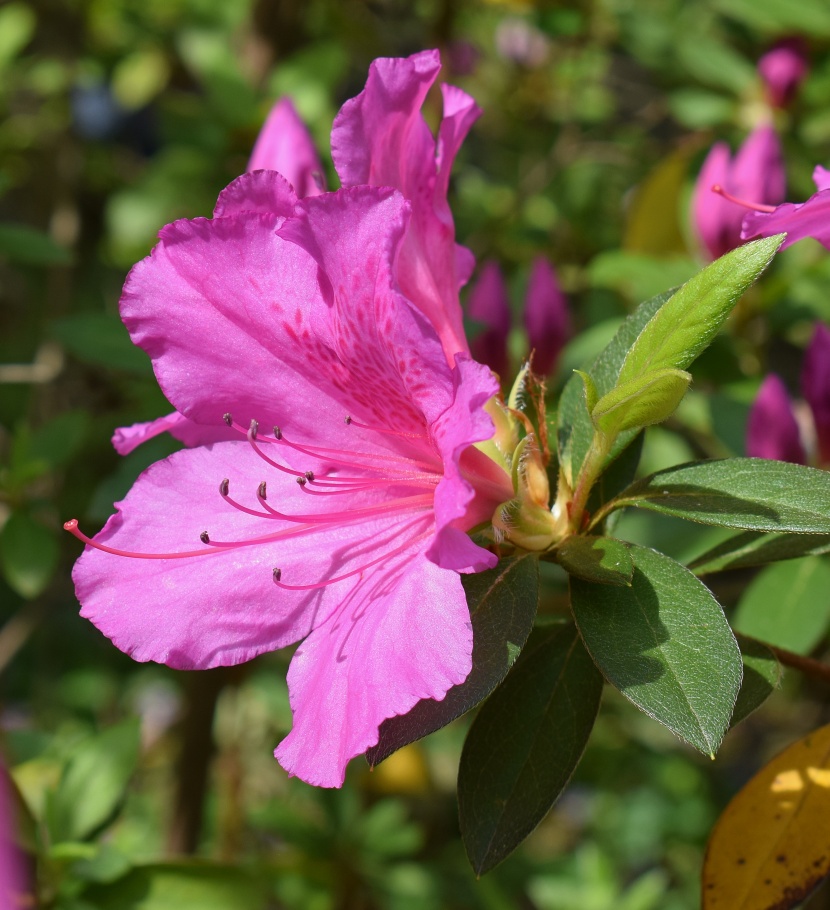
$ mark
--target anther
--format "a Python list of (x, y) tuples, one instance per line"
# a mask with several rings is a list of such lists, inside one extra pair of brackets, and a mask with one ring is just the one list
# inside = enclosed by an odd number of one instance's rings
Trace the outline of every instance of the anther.
[(278, 441), (282, 439), (282, 434), (281, 430), (279, 426), (274, 426), (273, 429), (273, 433), (275, 437)]
[(311, 471), (306, 471), (304, 475), (305, 477), (309, 482), (313, 482), (315, 477), (314, 473)]
[(258, 490), (258, 497), (264, 500), (268, 498), (266, 494), (267, 490), (265, 481), (260, 483)]
[(233, 419), (231, 414), (228, 412), (223, 415), (223, 420), (229, 428), (233, 423)]
[(275, 567), (273, 570), (273, 578), (276, 583), (280, 582), (282, 573), (280, 568)]
[(296, 478), (296, 482), (302, 487), (306, 486), (307, 480), (305, 476), (301, 476)]
[(229, 478), (224, 478), (220, 483), (219, 488), (220, 494), (224, 497), (228, 496), (229, 488)]
[(346, 425), (351, 425), (352, 421), (352, 420), (351, 416), (347, 416), (343, 419)]
[(250, 423), (250, 427), (249, 431), (253, 439), (257, 439), (258, 425), (258, 421), (252, 419)]
[(207, 531), (203, 531), (200, 535), (200, 540), (205, 544), (209, 544), (210, 540), (209, 535)]

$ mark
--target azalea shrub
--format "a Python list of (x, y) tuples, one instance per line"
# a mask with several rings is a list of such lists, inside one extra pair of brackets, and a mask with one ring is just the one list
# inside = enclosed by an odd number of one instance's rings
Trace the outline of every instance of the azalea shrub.
[[(645, 9), (604, 11), (615, 37), (593, 30), (586, 11), (489, 8), (480, 19), (450, 5), (443, 19), (412, 13), (409, 47), (381, 46), (362, 71), (342, 53), (341, 12), (322, 4), (299, 49), (281, 45), (289, 12), (180, 10), (145, 23), (166, 35), (125, 54), (110, 75), (50, 82), (35, 11), (21, 2), (0, 12), (9, 43), (9, 198), (27, 185), (15, 112), (40, 85), (72, 103), (70, 131), (90, 189), (106, 187), (104, 253), (85, 246), (86, 213), (70, 204), (71, 180), (46, 194), (48, 231), (26, 223), (0, 225), (0, 247), (19, 297), (77, 295), (75, 312), (47, 312), (49, 335), (0, 377), (34, 390), (28, 411), (11, 395), (0, 561), (14, 609), (0, 633), (0, 656), (12, 678), (2, 796), (1, 886), (17, 903), (64, 908), (461, 906), (782, 908), (800, 906), (830, 872), (825, 810), (830, 754), (816, 695), (827, 678), (830, 399), (828, 179), (817, 150), (830, 21), (816, 6), (811, 35), (776, 7), (709, 12), (681, 39), (682, 18), (649, 32)], [(137, 21), (118, 7), (122, 33), (92, 16), (89, 41), (127, 42)], [(639, 786), (650, 794), (645, 820), (611, 821)], [(46, 686), (27, 670), (25, 655), (59, 665)], [(624, 63), (652, 75), (648, 88), (612, 79)], [(662, 97), (661, 134), (643, 99)], [(61, 128), (48, 120), (28, 134), (43, 142)], [(366, 14), (382, 46), (387, 13)], [(602, 156), (623, 148), (625, 164), (603, 169)], [(714, 49), (713, 64), (700, 64), (694, 40)], [(79, 646), (80, 659), (54, 648), (61, 636)], [(407, 50), (427, 43), (432, 23), (443, 49)], [(639, 103), (633, 129), (618, 114)]]

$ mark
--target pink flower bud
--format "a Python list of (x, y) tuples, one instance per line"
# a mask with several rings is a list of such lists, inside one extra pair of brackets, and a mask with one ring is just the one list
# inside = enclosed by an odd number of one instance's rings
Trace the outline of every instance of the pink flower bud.
[(801, 464), (806, 464), (806, 457), (789, 396), (782, 380), (775, 374), (770, 374), (764, 379), (749, 414), (746, 437), (746, 450), (748, 456), (785, 461)]
[(511, 325), (511, 313), (508, 293), (500, 267), (495, 261), (488, 261), (483, 267), (477, 281), (470, 292), (467, 307), (468, 316), (474, 321), (483, 325), (484, 330), (470, 342), (471, 352), (475, 359), (490, 366), (492, 370), (501, 376), (506, 374), (508, 366), (507, 340)]
[(533, 370), (541, 376), (552, 372), (562, 349), (571, 335), (571, 320), (568, 300), (560, 287), (553, 267), (545, 257), (539, 256), (533, 262), (527, 291), (524, 317), (530, 348), (534, 351)]
[(801, 377), (802, 395), (809, 405), (813, 415), (816, 432), (819, 460), (821, 464), (830, 464), (830, 331), (825, 325), (818, 323), (816, 327), (811, 341), (805, 353)]
[(786, 107), (792, 102), (796, 93), (808, 70), (806, 50), (803, 40), (797, 38), (780, 41), (758, 61), (758, 71), (766, 86), (770, 103), (777, 107)]
[(298, 115), (291, 100), (287, 96), (276, 103), (269, 114), (255, 144), (248, 167), (248, 172), (263, 169), (278, 171), (294, 188), (299, 197), (316, 196), (323, 191), (322, 181), (323, 169), (308, 129)]

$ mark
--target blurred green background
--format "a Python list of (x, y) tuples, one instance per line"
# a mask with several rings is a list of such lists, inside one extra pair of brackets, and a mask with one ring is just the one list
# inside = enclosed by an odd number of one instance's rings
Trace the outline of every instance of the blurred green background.
[[(268, 655), (240, 668), (191, 674), (131, 662), (78, 615), (69, 573), (80, 546), (59, 528), (70, 516), (96, 531), (142, 469), (177, 446), (159, 438), (121, 459), (108, 444), (114, 428), (167, 412), (145, 354), (132, 347), (116, 313), (120, 289), (129, 266), (149, 252), (159, 227), (178, 217), (209, 216), (219, 190), (242, 171), (270, 104), (287, 93), (308, 122), (336, 188), (327, 149), (331, 121), (341, 103), (361, 90), (371, 59), (440, 46), (447, 80), (463, 86), (484, 109), (456, 164), (451, 194), (458, 237), (480, 257), (500, 260), (511, 286), (517, 326), (530, 262), (542, 253), (556, 265), (581, 334), (566, 350), (552, 388), (602, 346), (634, 303), (687, 279), (702, 263), (686, 214), (692, 181), (714, 138), (737, 144), (767, 113), (754, 63), (778, 38), (802, 35), (812, 67), (793, 107), (774, 113), (787, 155), (789, 199), (807, 198), (813, 164), (830, 162), (830, 8), (824, 0), (607, 0), (541, 3), (410, 0), (15, 0), (0, 5), (0, 705), (0, 749), (21, 797), (20, 838), (37, 859), (29, 868), (42, 906), (71, 910), (217, 910), (268, 907), (326, 910), (481, 908), (485, 910), (690, 910), (698, 905), (698, 876), (707, 833), (726, 801), (761, 763), (798, 735), (829, 719), (826, 688), (793, 675), (760, 711), (733, 732), (713, 765), (609, 692), (583, 763), (565, 796), (520, 851), (479, 882), (469, 870), (458, 836), (454, 784), (467, 719), (394, 756), (372, 773), (356, 759), (342, 792), (319, 791), (286, 777), (271, 753), (291, 725), (284, 674), (290, 654)], [(747, 409), (764, 371), (774, 367), (795, 385), (802, 350), (816, 318), (830, 321), (830, 255), (809, 240), (785, 252), (697, 368), (694, 390), (668, 428), (649, 430), (643, 471), (699, 456), (741, 454)], [(686, 558), (713, 541), (665, 518), (625, 516), (618, 533)], [(563, 579), (551, 570), (545, 581), (543, 613), (564, 608)], [(751, 574), (720, 581), (715, 593), (733, 606)], [(827, 650), (823, 626), (804, 649)], [(511, 348), (520, 357), (526, 343), (517, 327)], [(830, 906), (821, 893), (808, 906)]]

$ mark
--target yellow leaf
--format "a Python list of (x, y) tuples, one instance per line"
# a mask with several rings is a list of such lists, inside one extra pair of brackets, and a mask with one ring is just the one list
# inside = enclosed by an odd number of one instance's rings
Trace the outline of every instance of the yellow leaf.
[(732, 800), (717, 823), (709, 840), (703, 871), (703, 910), (788, 910), (800, 904), (830, 872), (830, 728), (828, 724), (788, 748), (762, 769)]
[(645, 178), (635, 190), (628, 211), (625, 228), (623, 246), (626, 251), (660, 256), (685, 252), (686, 246), (680, 226), (680, 201), (688, 171), (688, 160), (692, 150), (683, 146), (661, 161)]

